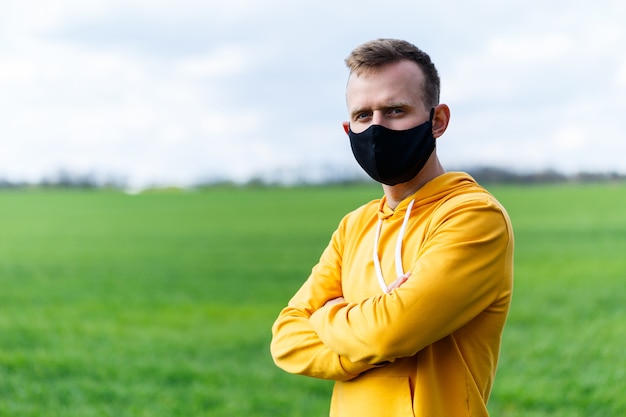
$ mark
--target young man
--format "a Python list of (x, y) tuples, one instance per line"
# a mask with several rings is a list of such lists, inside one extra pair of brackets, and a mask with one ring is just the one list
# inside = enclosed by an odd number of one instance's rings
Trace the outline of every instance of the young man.
[(343, 123), (356, 160), (371, 177), (382, 184), (384, 197), (361, 206), (343, 218), (310, 276), (282, 311), (273, 326), (272, 355), (277, 365), (289, 372), (336, 381), (330, 407), (330, 416), (437, 416), (488, 416), (486, 405), (495, 375), (503, 327), (509, 310), (513, 281), (513, 234), (508, 216), (497, 200), (465, 173), (446, 173), (438, 159), (434, 142), (446, 131), (450, 117), (449, 107), (439, 103), (439, 76), (428, 55), (407, 41), (380, 39), (358, 46), (345, 61), (350, 70), (346, 96), (350, 121)]

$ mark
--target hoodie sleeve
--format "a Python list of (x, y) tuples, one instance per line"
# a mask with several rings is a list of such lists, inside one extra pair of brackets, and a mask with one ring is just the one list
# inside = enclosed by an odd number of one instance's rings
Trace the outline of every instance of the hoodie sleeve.
[(355, 303), (343, 303), (321, 308), (313, 313), (310, 320), (313, 329), (324, 344), (339, 355), (353, 362), (376, 364), (414, 355), (425, 347), (444, 337), (453, 333), (482, 314), (480, 322), (487, 328), (501, 326), (506, 318), (511, 294), (512, 280), (513, 237), (507, 215), (497, 202), (485, 197), (455, 202), (444, 207), (415, 258), (411, 277), (399, 288), (387, 294), (383, 294)]
[(289, 302), (287, 307), (281, 311), (272, 328), (272, 340), (270, 346), (271, 354), (276, 365), (288, 372), (324, 379), (339, 380), (348, 380), (375, 366), (361, 361), (352, 361), (330, 349), (320, 338), (310, 323), (310, 318), (313, 313), (322, 307), (329, 300), (342, 296), (341, 282), (340, 278), (342, 245), (342, 231), (345, 226), (345, 219), (333, 235), (330, 243), (323, 253), (319, 262), (313, 269), (308, 279)]

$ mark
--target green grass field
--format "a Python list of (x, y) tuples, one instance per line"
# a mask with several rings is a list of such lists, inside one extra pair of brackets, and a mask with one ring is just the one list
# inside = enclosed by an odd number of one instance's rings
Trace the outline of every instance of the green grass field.
[[(155, 192), (133, 195), (112, 191), (40, 190), (0, 190), (0, 416), (170, 416), (327, 416), (331, 383), (283, 373), (273, 365), (269, 353), (270, 328), (275, 316), (309, 273), (342, 215), (356, 206), (381, 194), (378, 186), (347, 187), (259, 188), (220, 188), (191, 192)], [(626, 184), (489, 187), (508, 209), (516, 231), (516, 284), (513, 305), (504, 338), (500, 368), (489, 406), (493, 416), (557, 417), (626, 416), (626, 286)]]

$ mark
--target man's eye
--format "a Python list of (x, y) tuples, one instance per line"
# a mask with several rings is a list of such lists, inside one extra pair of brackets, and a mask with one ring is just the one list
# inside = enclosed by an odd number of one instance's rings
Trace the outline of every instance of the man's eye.
[(358, 120), (365, 119), (369, 117), (370, 117), (371, 113), (367, 112), (363, 112), (356, 115), (355, 119)]

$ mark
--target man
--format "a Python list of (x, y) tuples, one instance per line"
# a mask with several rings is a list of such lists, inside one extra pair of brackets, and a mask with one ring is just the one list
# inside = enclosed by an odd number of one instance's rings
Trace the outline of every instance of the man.
[(272, 355), (277, 365), (288, 372), (336, 381), (330, 407), (330, 416), (432, 416), (437, 417), (488, 416), (486, 405), (496, 371), (502, 333), (511, 300), (513, 273), (513, 236), (509, 218), (500, 203), (465, 173), (446, 173), (438, 159), (434, 141), (444, 133), (450, 119), (449, 107), (439, 103), (439, 76), (428, 55), (407, 41), (380, 39), (358, 46), (345, 61), (350, 70), (346, 96), (350, 120), (344, 124), (356, 160), (370, 176), (382, 184), (384, 196), (358, 208), (343, 218), (310, 276), (282, 311), (273, 326)]

